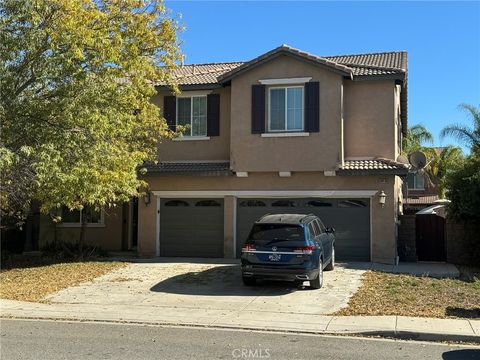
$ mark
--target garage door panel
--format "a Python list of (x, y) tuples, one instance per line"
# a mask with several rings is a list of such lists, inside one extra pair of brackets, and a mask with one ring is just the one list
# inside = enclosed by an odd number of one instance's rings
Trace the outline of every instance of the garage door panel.
[[(315, 198), (293, 199), (270, 199), (260, 198), (258, 199), (245, 199), (239, 200), (239, 205), (237, 211), (237, 256), (241, 255), (241, 248), (247, 237), (254, 221), (258, 220), (262, 216), (266, 214), (287, 213), (314, 214), (320, 217), (327, 227), (334, 227), (336, 230), (336, 255), (339, 260), (347, 260), (370, 261), (370, 203), (369, 199), (323, 199)], [(249, 206), (241, 206), (244, 205), (253, 204), (256, 202), (261, 202), (267, 205), (263, 207)], [(271, 206), (276, 204), (285, 205), (296, 205), (294, 206)]]
[[(223, 257), (223, 242), (224, 234), (223, 219), (224, 215), (223, 208), (223, 199), (170, 199), (161, 201), (160, 218), (160, 255), (165, 256), (206, 257)], [(199, 203), (206, 206), (195, 206)]]

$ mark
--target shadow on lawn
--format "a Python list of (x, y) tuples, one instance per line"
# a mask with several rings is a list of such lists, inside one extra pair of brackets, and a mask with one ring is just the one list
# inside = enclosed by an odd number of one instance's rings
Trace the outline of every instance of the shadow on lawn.
[(451, 307), (447, 307), (445, 312), (447, 316), (449, 316), (461, 318), (468, 318), (473, 319), (477, 318), (480, 319), (480, 308), (474, 308), (466, 309), (468, 308)]
[(33, 256), (17, 255), (13, 255), (7, 258), (1, 260), (1, 271), (5, 271), (15, 269), (22, 269), (38, 267), (46, 266), (65, 263), (87, 262), (94, 261), (107, 261), (109, 258), (99, 257), (91, 257), (79, 259), (80, 258), (75, 258), (55, 256), (43, 255)]
[(203, 271), (183, 273), (164, 280), (151, 287), (150, 291), (175, 294), (188, 295), (227, 296), (275, 296), (282, 295), (294, 292), (298, 290), (297, 286), (290, 282), (282, 282), (264, 281), (260, 282), (255, 286), (246, 286), (242, 283), (240, 265), (226, 265), (224, 266), (217, 266)]

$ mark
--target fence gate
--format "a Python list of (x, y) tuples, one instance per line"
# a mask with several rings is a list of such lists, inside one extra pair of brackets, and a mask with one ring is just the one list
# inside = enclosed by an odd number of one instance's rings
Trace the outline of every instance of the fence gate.
[(434, 214), (416, 214), (416, 252), (419, 261), (446, 261), (445, 240), (445, 220), (444, 218)]

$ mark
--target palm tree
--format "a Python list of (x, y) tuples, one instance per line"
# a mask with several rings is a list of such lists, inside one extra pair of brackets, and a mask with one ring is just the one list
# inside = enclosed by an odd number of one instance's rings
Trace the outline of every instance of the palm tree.
[(465, 145), (470, 147), (473, 153), (474, 152), (480, 151), (480, 108), (473, 105), (467, 104), (460, 104), (459, 108), (467, 112), (468, 116), (473, 122), (473, 127), (461, 124), (453, 124), (446, 127), (442, 130), (440, 136), (443, 138), (447, 136), (452, 136)]
[(415, 151), (422, 150), (425, 148), (424, 143), (433, 143), (433, 136), (422, 124), (418, 124), (408, 128), (407, 133), (402, 142), (403, 152), (407, 155)]
[(443, 148), (431, 148), (427, 149), (427, 157), (432, 159), (426, 168), (424, 172), (427, 179), (428, 183), (437, 186), (438, 192), (441, 199), (445, 198), (447, 174), (462, 164), (463, 158), (463, 154), (461, 148), (450, 145)]

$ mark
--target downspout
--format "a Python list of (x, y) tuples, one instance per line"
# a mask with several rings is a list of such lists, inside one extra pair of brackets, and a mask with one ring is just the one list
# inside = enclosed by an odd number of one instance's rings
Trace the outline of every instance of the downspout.
[(342, 169), (344, 166), (344, 90), (343, 79), (342, 82), (340, 90), (340, 100), (341, 104), (340, 115), (340, 133), (341, 131), (340, 138), (341, 143), (340, 154), (340, 161)]

